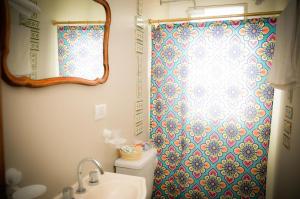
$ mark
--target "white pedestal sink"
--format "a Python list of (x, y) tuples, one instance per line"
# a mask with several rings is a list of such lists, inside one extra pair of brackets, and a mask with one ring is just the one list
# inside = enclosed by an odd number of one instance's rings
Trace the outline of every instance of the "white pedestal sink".
[(43, 195), (46, 192), (47, 188), (46, 186), (42, 185), (31, 185), (29, 186), (23, 187), (18, 190), (17, 191), (13, 193), (12, 198), (15, 199), (33, 199)]
[[(99, 183), (96, 185), (89, 185), (88, 180), (88, 176), (85, 177), (83, 181), (86, 189), (86, 193), (81, 193), (79, 194), (75, 192), (78, 186), (77, 183), (72, 186), (74, 190), (74, 199), (95, 199), (99, 198), (104, 199), (146, 199), (146, 183), (144, 178), (140, 177), (126, 175), (114, 173), (106, 172), (104, 174), (99, 176)], [(55, 199), (62, 199), (62, 193), (54, 198)]]

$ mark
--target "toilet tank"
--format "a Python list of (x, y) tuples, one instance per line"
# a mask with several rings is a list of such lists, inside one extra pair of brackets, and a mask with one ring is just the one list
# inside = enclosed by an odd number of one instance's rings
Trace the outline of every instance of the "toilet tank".
[(147, 199), (151, 199), (152, 190), (154, 175), (154, 171), (156, 167), (157, 164), (156, 151), (155, 149), (150, 149), (150, 150), (143, 152), (142, 158), (138, 160), (125, 160), (120, 158), (115, 161), (116, 174), (117, 173), (143, 177), (146, 179), (147, 195)]

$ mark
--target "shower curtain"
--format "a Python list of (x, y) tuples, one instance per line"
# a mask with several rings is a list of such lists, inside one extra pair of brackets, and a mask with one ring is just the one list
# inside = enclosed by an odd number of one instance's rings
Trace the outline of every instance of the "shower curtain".
[(267, 163), (273, 96), (274, 90), (266, 81), (266, 76), (272, 64), (272, 57), (274, 53), (276, 18), (256, 18), (247, 20), (235, 21), (222, 21), (199, 23), (186, 23), (152, 26), (152, 56), (151, 77), (150, 122), (151, 138), (158, 152), (158, 163), (155, 173), (153, 193), (153, 198), (193, 198), (265, 198)]
[(104, 25), (67, 25), (65, 26), (57, 26), (58, 48), (58, 52), (59, 74), (60, 77), (77, 77), (92, 80), (103, 77), (103, 49)]

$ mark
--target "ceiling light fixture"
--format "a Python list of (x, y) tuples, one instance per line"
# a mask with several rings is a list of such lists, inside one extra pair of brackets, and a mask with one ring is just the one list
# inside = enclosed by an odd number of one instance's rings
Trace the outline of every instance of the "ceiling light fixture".
[(232, 5), (225, 5), (207, 6), (196, 6), (188, 8), (186, 12), (187, 12), (188, 17), (192, 18), (199, 17), (219, 16), (229, 15), (240, 14), (244, 14), (246, 11), (246, 4), (236, 4)]

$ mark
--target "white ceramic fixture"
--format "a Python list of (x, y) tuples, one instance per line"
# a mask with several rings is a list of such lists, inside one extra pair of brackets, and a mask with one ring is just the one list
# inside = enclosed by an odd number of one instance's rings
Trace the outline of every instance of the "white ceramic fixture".
[(116, 173), (144, 177), (146, 181), (147, 197), (145, 198), (150, 199), (152, 194), (153, 181), (154, 177), (154, 172), (157, 165), (157, 160), (156, 155), (157, 153), (155, 149), (150, 149), (147, 151), (143, 152), (141, 159), (133, 161), (131, 160), (118, 159), (115, 161)]
[(26, 186), (21, 188), (19, 185), (22, 179), (22, 172), (14, 168), (10, 168), (6, 170), (6, 183), (8, 186), (6, 187), (6, 191), (9, 199), (33, 199), (43, 195), (47, 190), (47, 187), (44, 185), (38, 185), (40, 184)]
[(15, 199), (33, 199), (38, 197), (44, 194), (47, 190), (46, 186), (42, 185), (31, 185), (29, 186), (23, 187), (19, 189), (15, 192), (13, 193), (12, 198)]
[[(106, 199), (146, 199), (146, 183), (144, 178), (140, 177), (126, 175), (114, 173), (106, 172), (104, 174), (99, 176), (99, 183), (96, 185), (90, 185), (88, 175), (83, 180), (84, 187), (86, 188), (86, 192), (78, 194), (76, 191), (78, 185), (77, 183), (72, 186), (74, 191), (74, 199), (93, 199), (97, 198)], [(54, 198), (55, 199), (62, 199), (62, 193)]]

